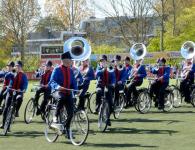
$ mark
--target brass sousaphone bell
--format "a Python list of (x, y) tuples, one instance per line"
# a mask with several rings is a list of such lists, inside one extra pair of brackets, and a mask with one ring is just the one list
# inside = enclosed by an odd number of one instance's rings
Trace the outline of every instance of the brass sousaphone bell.
[(71, 38), (66, 41), (65, 40), (64, 47), (64, 52), (70, 52), (70, 54), (72, 58), (72, 60), (79, 61), (83, 61), (89, 58), (91, 54), (91, 47), (86, 39), (85, 39), (81, 37), (73, 37)]
[(144, 44), (140, 43), (137, 43), (133, 45), (130, 49), (130, 55), (133, 60), (139, 60), (144, 58), (147, 52), (146, 47)]
[(183, 58), (188, 59), (190, 59), (194, 57), (195, 55), (195, 43), (191, 41), (188, 41), (184, 43), (181, 48), (181, 51), (180, 51)]

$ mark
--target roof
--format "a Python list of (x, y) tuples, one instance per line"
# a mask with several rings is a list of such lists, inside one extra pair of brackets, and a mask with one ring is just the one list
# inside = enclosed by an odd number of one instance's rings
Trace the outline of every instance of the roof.
[[(37, 32), (29, 33), (28, 39), (27, 42), (31, 42), (44, 41), (59, 41), (63, 40), (63, 36), (66, 35), (70, 36), (72, 35), (72, 31), (55, 31), (53, 32), (46, 31), (42, 32)], [(75, 31), (74, 34), (76, 36), (81, 35), (85, 35), (86, 33), (87, 32), (83, 32)]]

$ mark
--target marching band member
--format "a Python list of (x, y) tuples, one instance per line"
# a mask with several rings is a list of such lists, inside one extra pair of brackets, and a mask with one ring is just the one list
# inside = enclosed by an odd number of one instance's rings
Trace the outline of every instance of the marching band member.
[(159, 110), (164, 109), (164, 92), (168, 85), (169, 85), (170, 71), (170, 67), (169, 67), (165, 65), (166, 63), (166, 59), (162, 57), (157, 61), (159, 67), (158, 68), (157, 70), (155, 67), (151, 68), (151, 73), (155, 74), (157, 75), (155, 80), (151, 85), (150, 91), (150, 95), (152, 98), (154, 93), (155, 94), (157, 98), (157, 100), (155, 100), (155, 107), (158, 107)]
[(79, 72), (81, 73), (83, 80), (83, 82), (79, 89), (81, 89), (82, 90), (79, 96), (79, 101), (78, 108), (84, 110), (85, 100), (85, 95), (89, 87), (90, 83), (90, 81), (94, 79), (95, 78), (94, 76), (94, 72), (93, 68), (89, 65), (89, 59), (87, 59), (81, 62), (81, 66), (79, 68)]
[(48, 88), (48, 83), (49, 83), (52, 71), (52, 63), (49, 59), (49, 61), (47, 61), (45, 65), (44, 72), (41, 76), (40, 74), (41, 78), (40, 83), (40, 88), (36, 91), (35, 98), (35, 104), (38, 105), (38, 101), (41, 93), (44, 93), (44, 97), (40, 107), (40, 111), (39, 108), (36, 113), (37, 113), (38, 116), (41, 112), (44, 113), (46, 105), (47, 105), (48, 101), (51, 91), (49, 87)]
[(105, 93), (106, 99), (108, 102), (110, 110), (108, 117), (107, 123), (110, 127), (111, 126), (110, 117), (110, 115), (113, 110), (113, 99), (112, 101), (113, 95), (113, 91), (116, 81), (116, 79), (114, 71), (109, 72), (108, 70), (107, 63), (107, 57), (106, 55), (102, 55), (100, 59), (100, 62), (98, 67), (97, 68), (96, 72), (97, 86), (96, 103), (96, 108), (95, 113), (98, 113), (101, 103), (101, 97), (104, 95), (105, 89), (106, 88), (109, 90)]
[(132, 81), (127, 85), (126, 89), (127, 87), (127, 102), (126, 107), (131, 106), (132, 104), (131, 100), (130, 102), (131, 98), (131, 93), (133, 93), (135, 99), (137, 99), (138, 94), (136, 88), (138, 86), (142, 85), (143, 81), (143, 77), (144, 79), (147, 75), (146, 72), (145, 67), (146, 66), (142, 65), (142, 60), (144, 59), (138, 59), (140, 60), (135, 60), (135, 63), (131, 71), (129, 78)]
[(131, 72), (132, 66), (130, 64), (130, 57), (126, 56), (124, 60), (124, 62), (126, 73), (126, 77), (127, 75), (126, 79), (128, 80), (128, 78)]
[(51, 86), (52, 91), (57, 91), (54, 93), (54, 97), (59, 101), (57, 101), (57, 105), (55, 113), (55, 117), (53, 117), (53, 121), (52, 126), (55, 128), (57, 128), (58, 119), (57, 119), (60, 114), (60, 111), (63, 106), (65, 106), (67, 113), (67, 117), (66, 128), (67, 138), (70, 138), (69, 132), (71, 120), (73, 116), (74, 110), (74, 101), (71, 92), (65, 89), (72, 89), (76, 90), (78, 89), (71, 65), (72, 65), (72, 58), (69, 52), (66, 52), (61, 55), (62, 65), (61, 65), (57, 67), (53, 70), (49, 84), (50, 88)]
[[(9, 87), (15, 90), (17, 90), (16, 95), (15, 94), (13, 98), (15, 102), (16, 101), (17, 101), (16, 110), (16, 117), (20, 116), (19, 115), (19, 110), (23, 101), (23, 93), (27, 90), (28, 82), (26, 74), (25, 75), (22, 69), (23, 65), (24, 64), (20, 61), (17, 61), (15, 65), (16, 67), (16, 73), (11, 79), (9, 85)], [(8, 93), (6, 99), (5, 107), (3, 113), (3, 119), (1, 127), (2, 129), (4, 126), (6, 117), (9, 106), (10, 106), (13, 94), (12, 90), (9, 90), (8, 88)]]
[(74, 76), (76, 80), (78, 88), (79, 86), (80, 88), (83, 82), (83, 79), (78, 67), (76, 65), (76, 61), (72, 61), (72, 63), (71, 67), (73, 71)]
[(15, 64), (12, 60), (11, 63), (10, 61), (7, 65), (7, 72), (1, 72), (0, 74), (0, 78), (3, 77), (4, 77), (3, 87), (0, 93), (0, 107), (1, 105), (1, 104), (3, 100), (6, 96), (6, 92), (7, 94), (6, 90), (8, 85), (9, 85), (10, 81), (13, 76), (13, 72), (15, 72), (14, 68)]
[(190, 87), (194, 82), (195, 65), (194, 63), (193, 65), (193, 59), (186, 59), (183, 65), (182, 66), (181, 76), (182, 80), (180, 84), (180, 89), (183, 94), (185, 97), (185, 102), (190, 103), (191, 99), (190, 94), (191, 94)]
[(120, 55), (116, 55), (114, 59), (115, 71), (116, 80), (115, 89), (115, 101), (117, 105), (119, 101), (119, 91), (123, 89), (124, 89), (124, 85), (126, 81), (127, 76), (126, 74), (126, 70), (123, 66), (123, 65), (120, 64), (121, 58), (121, 56)]

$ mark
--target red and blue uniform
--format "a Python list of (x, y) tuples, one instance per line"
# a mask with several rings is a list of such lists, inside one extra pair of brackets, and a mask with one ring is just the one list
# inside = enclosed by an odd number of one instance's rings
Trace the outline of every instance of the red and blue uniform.
[(169, 83), (170, 75), (170, 67), (166, 66), (161, 66), (161, 68), (160, 66), (158, 70), (157, 70), (154, 68), (151, 69), (151, 73), (152, 73), (157, 75), (157, 79), (161, 77), (164, 77), (160, 80), (162, 84), (163, 83)]
[[(119, 91), (124, 89), (124, 85), (126, 82), (127, 76), (125, 67), (123, 67), (120, 71), (115, 65), (115, 74), (116, 78), (115, 91), (115, 99), (114, 100), (117, 105), (118, 105), (119, 101)], [(119, 83), (120, 82), (122, 83)]]
[[(104, 94), (105, 92), (106, 99), (108, 102), (110, 110), (108, 119), (109, 119), (111, 111), (113, 110), (113, 97), (114, 87), (116, 83), (116, 78), (114, 70), (113, 72), (108, 72), (107, 69), (104, 69), (98, 66), (96, 73), (97, 85), (96, 102), (96, 112), (98, 112), (101, 104), (101, 98)], [(108, 90), (106, 93), (105, 90), (105, 86)]]
[[(8, 89), (8, 97), (7, 95), (6, 100), (5, 107), (3, 113), (3, 125), (4, 125), (8, 109), (11, 104), (12, 97), (14, 102), (15, 101), (17, 102), (16, 105), (16, 114), (18, 114), (18, 113), (23, 101), (23, 92), (16, 92), (16, 93), (14, 96), (12, 90)], [(26, 91), (28, 86), (28, 80), (26, 74), (23, 73), (23, 72), (19, 72), (14, 76), (12, 76), (10, 80), (9, 87), (13, 89), (22, 91)]]
[[(63, 88), (78, 90), (77, 84), (74, 75), (72, 68), (62, 65), (57, 67), (53, 70), (49, 84), (49, 87), (50, 85), (52, 91), (59, 90), (60, 87), (65, 87)], [(60, 110), (65, 106), (67, 112), (66, 129), (68, 133), (68, 131), (70, 127), (70, 123), (73, 116), (74, 110), (74, 101), (72, 97), (72, 95), (70, 91), (56, 91), (54, 94), (54, 98), (57, 99), (57, 103), (55, 115), (57, 118), (60, 114)]]
[(182, 96), (183, 94), (185, 98), (185, 102), (190, 103), (191, 99), (191, 92), (193, 91), (190, 91), (190, 87), (191, 87), (193, 83), (194, 85), (194, 78), (195, 68), (195, 64), (191, 63), (193, 62), (189, 62), (182, 65), (182, 70), (181, 74), (182, 80), (180, 84), (180, 90), (182, 94)]
[(10, 81), (14, 76), (15, 75), (11, 72), (5, 72), (1, 74), (0, 72), (0, 78), (3, 77), (4, 77), (3, 86), (3, 87), (0, 93), (0, 106), (3, 100), (6, 96), (7, 92), (6, 91), (8, 85), (9, 87)]
[(130, 75), (132, 68), (132, 66), (128, 64), (126, 65), (125, 66), (126, 76), (126, 80), (128, 80), (128, 78)]
[(45, 93), (44, 94), (43, 100), (40, 107), (40, 111), (38, 109), (37, 112), (37, 116), (40, 112), (41, 111), (43, 114), (45, 111), (45, 109), (49, 99), (51, 92), (50, 88), (48, 87), (43, 87), (46, 86), (47, 86), (50, 80), (52, 72), (51, 70), (48, 70), (44, 72), (41, 76), (40, 85), (45, 85), (43, 86), (41, 86), (36, 92), (35, 97), (35, 101), (36, 105), (38, 105), (38, 101), (41, 93)]
[(19, 72), (12, 78), (11, 78), (10, 82), (9, 87), (14, 89), (17, 90), (26, 91), (28, 86), (28, 80), (26, 74), (23, 73), (23, 72)]
[(143, 80), (147, 75), (145, 68), (145, 66), (140, 64), (136, 65), (138, 64), (134, 65), (134, 66), (131, 70), (129, 77), (131, 77), (133, 74), (134, 78), (134, 81), (138, 81), (143, 82)]
[(115, 72), (108, 72), (107, 69), (102, 69), (99, 65), (96, 70), (96, 77), (97, 83), (97, 87), (104, 88), (105, 86), (114, 85), (115, 85), (116, 81), (116, 79)]
[(153, 101), (155, 101), (155, 106), (163, 109), (164, 107), (164, 92), (168, 85), (169, 85), (170, 71), (170, 67), (163, 65), (158, 68), (158, 70), (154, 68), (151, 68), (151, 73), (156, 74), (156, 80), (151, 84), (150, 91), (150, 95), (152, 98), (154, 93), (155, 94), (157, 99)]
[(132, 92), (135, 100), (136, 98), (137, 100), (138, 94), (136, 87), (138, 86), (141, 86), (143, 82), (143, 79), (147, 76), (145, 68), (145, 66), (141, 64), (135, 64), (131, 70), (130, 74), (128, 78), (132, 78), (132, 81), (127, 85), (126, 90), (126, 96), (127, 94), (126, 101), (126, 106), (132, 106)]
[(82, 65), (79, 69), (80, 74), (81, 72), (82, 77), (82, 81), (83, 81), (80, 87), (80, 89), (82, 89), (80, 94), (79, 97), (79, 101), (78, 108), (84, 110), (85, 100), (85, 96), (87, 91), (88, 91), (90, 83), (90, 81), (95, 79), (95, 76), (93, 68), (90, 66), (82, 67)]
[[(58, 90), (60, 86), (61, 87), (68, 88), (70, 89), (71, 88), (77, 90), (78, 90), (78, 89), (75, 77), (74, 76), (73, 70), (69, 67), (66, 67), (62, 65), (60, 66), (55, 68), (52, 73), (51, 76), (51, 78), (49, 84), (52, 90)], [(64, 93), (71, 93), (67, 91), (67, 92)]]

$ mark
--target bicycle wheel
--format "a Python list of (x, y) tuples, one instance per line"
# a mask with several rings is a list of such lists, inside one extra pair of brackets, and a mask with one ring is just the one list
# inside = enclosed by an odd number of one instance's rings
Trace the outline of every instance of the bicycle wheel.
[(172, 91), (167, 91), (165, 94), (164, 103), (164, 107), (163, 111), (167, 112), (172, 111), (170, 110), (174, 107), (173, 106), (174, 95)]
[(47, 112), (46, 123), (45, 132), (44, 130), (46, 140), (51, 143), (51, 142), (55, 142), (58, 138), (59, 137), (58, 130), (52, 127), (51, 125), (53, 121), (54, 111), (55, 110), (51, 104), (49, 107), (48, 105)]
[(90, 113), (94, 113), (94, 112), (96, 108), (96, 92), (93, 92), (90, 97), (88, 103), (89, 101), (89, 107)]
[(133, 94), (132, 92), (132, 96), (131, 96), (133, 101), (134, 102), (132, 102), (137, 112), (138, 111), (139, 112), (138, 102), (137, 99), (134, 98)]
[(119, 100), (118, 105), (116, 101), (115, 100), (114, 109), (114, 113), (113, 114), (115, 119), (118, 119), (121, 112), (122, 112), (124, 106), (125, 100), (124, 95), (122, 92), (119, 96)]
[(79, 146), (85, 143), (86, 140), (88, 136), (89, 130), (89, 122), (88, 117), (85, 111), (81, 110), (76, 112), (75, 112), (73, 117), (71, 121), (70, 130), (70, 139), (73, 145)]
[(31, 98), (28, 102), (25, 109), (24, 114), (24, 120), (26, 124), (27, 124), (31, 123), (36, 111), (36, 109), (34, 105), (34, 98)]
[(12, 121), (13, 113), (12, 115), (13, 111), (12, 107), (11, 105), (8, 109), (6, 117), (3, 131), (3, 135), (6, 136), (9, 129), (10, 129)]
[(171, 86), (173, 87), (172, 91), (173, 90), (174, 99), (173, 100), (173, 107), (177, 108), (181, 106), (182, 100), (182, 98), (179, 88), (175, 86)]
[(0, 108), (0, 124), (2, 124), (3, 115), (4, 105), (3, 103), (2, 106)]
[(195, 90), (194, 88), (191, 94), (191, 103), (194, 108), (195, 106)]
[(98, 118), (98, 127), (101, 132), (105, 132), (107, 128), (107, 123), (109, 112), (109, 107), (107, 102), (102, 102), (104, 103), (100, 106), (100, 110)]
[(140, 93), (138, 97), (137, 103), (139, 103), (137, 105), (139, 112), (143, 114), (148, 113), (151, 107), (151, 99), (149, 93), (146, 91), (144, 91)]

